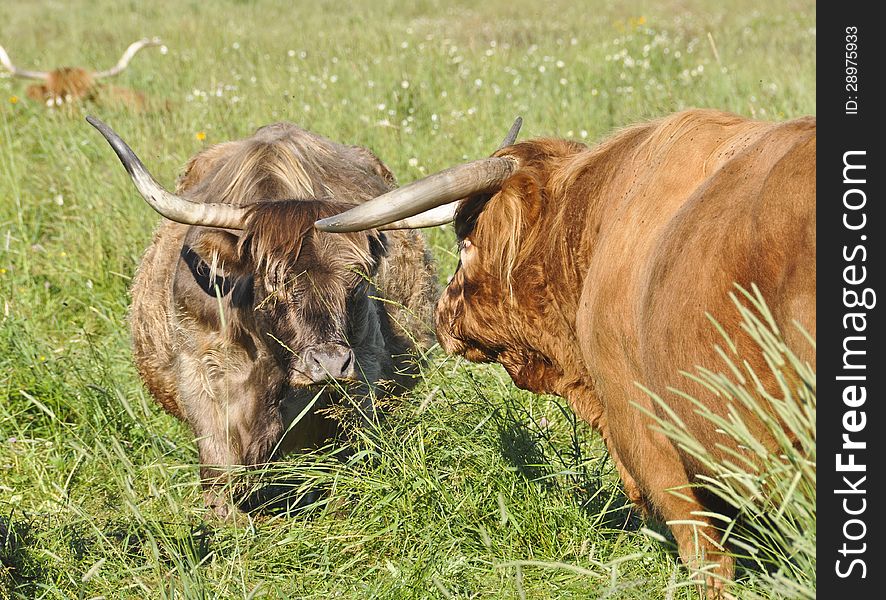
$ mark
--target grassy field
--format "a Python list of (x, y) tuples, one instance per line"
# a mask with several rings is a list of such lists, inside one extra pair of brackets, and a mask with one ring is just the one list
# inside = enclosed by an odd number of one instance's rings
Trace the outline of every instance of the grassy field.
[[(186, 427), (155, 407), (131, 365), (126, 319), (129, 281), (158, 218), (138, 196), (106, 144), (82, 117), (92, 112), (110, 124), (133, 146), (157, 177), (170, 187), (187, 158), (206, 145), (248, 135), (259, 125), (286, 119), (342, 142), (365, 145), (381, 156), (404, 183), (465, 159), (489, 155), (518, 114), (526, 120), (521, 137), (556, 135), (592, 143), (619, 126), (687, 107), (712, 107), (772, 120), (815, 113), (815, 4), (798, 0), (742, 1), (686, 0), (603, 2), (492, 0), (482, 3), (427, 0), (407, 4), (385, 0), (345, 2), (49, 0), (0, 4), (0, 43), (22, 69), (47, 70), (67, 64), (107, 69), (133, 39), (160, 35), (170, 50), (145, 49), (113, 83), (147, 92), (151, 108), (140, 115), (112, 105), (53, 110), (27, 100), (23, 80), (0, 79), (0, 598), (693, 598), (671, 544), (631, 512), (598, 436), (574, 418), (562, 400), (518, 391), (499, 367), (469, 365), (436, 352), (423, 384), (394, 408), (380, 437), (354, 441), (359, 452), (345, 465), (324, 454), (289, 458), (280, 468), (329, 489), (328, 500), (297, 516), (259, 517), (228, 526), (209, 519), (201, 503), (194, 441)], [(428, 232), (443, 278), (455, 265), (453, 234), (444, 228)], [(738, 595), (770, 597), (751, 569), (739, 570)]]

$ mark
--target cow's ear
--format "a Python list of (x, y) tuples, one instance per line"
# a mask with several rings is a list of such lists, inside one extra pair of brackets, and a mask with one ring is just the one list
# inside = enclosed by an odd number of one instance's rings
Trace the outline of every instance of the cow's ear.
[(213, 229), (200, 233), (190, 245), (192, 249), (213, 272), (223, 276), (241, 276), (249, 273), (248, 254), (242, 252), (240, 236), (225, 230)]
[[(507, 239), (517, 243), (525, 229), (536, 221), (540, 213), (542, 201), (538, 182), (533, 175), (519, 171), (505, 181), (498, 193), (491, 195), (482, 195), (471, 199), (460, 208), (456, 218), (458, 238), (467, 238), (467, 234), (476, 229), (478, 234), (485, 239)], [(459, 221), (468, 231), (458, 232)]]
[(539, 184), (533, 174), (527, 172), (519, 171), (506, 180), (499, 194), (499, 205), (518, 221), (514, 226), (522, 228), (535, 222), (540, 214), (542, 201)]
[(36, 84), (28, 86), (26, 90), (26, 95), (31, 99), (37, 102), (43, 103), (47, 99), (48, 95), (48, 90), (46, 84)]
[(366, 148), (354, 145), (350, 147), (361, 160), (368, 165), (371, 170), (385, 181), (388, 185), (393, 187), (397, 185), (396, 178), (390, 169), (372, 152)]
[(475, 228), (480, 215), (491, 198), (493, 194), (480, 194), (468, 198), (461, 202), (458, 208), (454, 223), (456, 235), (459, 240), (466, 239)]
[(221, 230), (207, 230), (188, 237), (181, 251), (181, 258), (187, 266), (197, 286), (210, 296), (227, 296), (231, 294), (232, 302), (238, 306), (251, 306), (253, 280), (248, 259), (241, 257), (240, 239), (237, 235)]
[(489, 212), (483, 219), (485, 228), (500, 231), (506, 231), (520, 234), (525, 226), (534, 222), (540, 214), (542, 200), (538, 182), (532, 174), (519, 171), (504, 182), (499, 192), (492, 194), (480, 194), (464, 200), (459, 207), (455, 220), (456, 235), (458, 239), (465, 239), (474, 231), (481, 219), (481, 214)]

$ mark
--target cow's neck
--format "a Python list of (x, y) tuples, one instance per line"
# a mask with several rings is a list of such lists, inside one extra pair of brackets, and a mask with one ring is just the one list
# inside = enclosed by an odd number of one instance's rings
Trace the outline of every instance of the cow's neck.
[(595, 209), (597, 200), (582, 190), (577, 197), (570, 187), (558, 187), (549, 180), (541, 192), (545, 208), (534, 223), (530, 224), (526, 242), (535, 248), (514, 274), (520, 285), (515, 288), (518, 296), (515, 303), (524, 312), (519, 321), (525, 324), (521, 333), (525, 336), (515, 348), (502, 354), (499, 359), (519, 387), (539, 393), (551, 393), (569, 398), (580, 388), (583, 395), (589, 393), (590, 381), (584, 368), (576, 336), (576, 315), (579, 309), (583, 284), (593, 249), (593, 231), (599, 227), (599, 211)]
[[(543, 315), (537, 321), (545, 325), (527, 328), (525, 360), (530, 367), (523, 376), (527, 384), (535, 386), (535, 390), (569, 397), (577, 394), (592, 395), (592, 379), (585, 365), (577, 336), (576, 319), (582, 305), (589, 270), (596, 256), (603, 223), (612, 218), (611, 211), (634, 176), (628, 166), (637, 160), (637, 148), (650, 133), (652, 126), (646, 124), (626, 129), (614, 138), (593, 148), (573, 146), (532, 166), (540, 187), (540, 209), (537, 219), (530, 223), (525, 242), (534, 249), (521, 267), (521, 281), (531, 284), (522, 286), (523, 294), (520, 303), (527, 307), (526, 315)], [(628, 310), (626, 306), (612, 306), (613, 311)], [(548, 374), (539, 379), (538, 373)]]

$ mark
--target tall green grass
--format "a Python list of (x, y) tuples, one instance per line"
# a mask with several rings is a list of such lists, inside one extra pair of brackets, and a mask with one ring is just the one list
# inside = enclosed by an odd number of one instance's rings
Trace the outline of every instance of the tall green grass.
[[(556, 135), (592, 143), (619, 126), (691, 106), (715, 107), (765, 119), (815, 114), (815, 7), (811, 1), (736, 2), (688, 1), (601, 3), (507, 1), (398, 3), (391, 0), (299, 3), (277, 0), (207, 2), (78, 0), (66, 2), (0, 2), (0, 41), (18, 66), (44, 71), (64, 64), (107, 68), (137, 37), (161, 35), (169, 54), (146, 48), (113, 83), (146, 92), (152, 107), (143, 114), (101, 104), (50, 110), (25, 98), (25, 82), (0, 76), (0, 598), (378, 597), (383, 598), (693, 598), (671, 546), (647, 535), (625, 500), (601, 442), (559, 399), (518, 392), (499, 367), (470, 365), (435, 352), (420, 386), (393, 406), (378, 435), (352, 435), (352, 459), (343, 463), (331, 457), (332, 448), (288, 458), (265, 476), (309, 481), (328, 490), (321, 503), (297, 515), (260, 516), (230, 525), (213, 522), (202, 507), (194, 443), (188, 429), (158, 409), (143, 389), (131, 364), (126, 319), (129, 281), (158, 217), (139, 199), (106, 145), (82, 117), (95, 113), (123, 135), (161, 181), (170, 186), (187, 158), (207, 145), (248, 135), (258, 126), (285, 118), (338, 141), (368, 146), (387, 162), (402, 184), (462, 160), (490, 154), (518, 113), (526, 120), (521, 137)], [(456, 263), (452, 232), (443, 227), (427, 232), (443, 281)], [(740, 570), (738, 587), (767, 595), (756, 569)]]

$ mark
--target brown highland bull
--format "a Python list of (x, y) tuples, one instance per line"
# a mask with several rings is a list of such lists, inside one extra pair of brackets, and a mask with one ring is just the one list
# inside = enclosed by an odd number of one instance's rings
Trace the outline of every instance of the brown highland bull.
[(18, 68), (11, 61), (4, 48), (0, 45), (0, 63), (15, 77), (42, 81), (44, 83), (29, 85), (26, 91), (28, 97), (35, 101), (44, 103), (51, 108), (85, 100), (92, 101), (101, 100), (106, 102), (122, 104), (134, 109), (144, 109), (146, 105), (146, 97), (141, 92), (101, 83), (98, 80), (117, 75), (125, 69), (135, 54), (145, 47), (158, 46), (165, 52), (160, 39), (156, 38), (145, 38), (132, 43), (125, 51), (115, 66), (103, 71), (94, 71), (78, 67), (61, 67), (49, 72), (32, 71)]
[[(652, 419), (642, 411), (667, 416), (635, 383), (656, 391), (709, 451), (723, 460), (741, 449), (727, 448), (711, 422), (697, 415), (691, 402), (668, 388), (684, 389), (724, 416), (730, 404), (680, 375), (699, 366), (721, 371), (724, 365), (713, 347), (722, 340), (705, 313), (711, 313), (742, 349), (755, 373), (769, 373), (761, 353), (739, 327), (739, 315), (729, 296), (735, 285), (758, 285), (789, 345), (814, 367), (815, 354), (792, 321), (815, 336), (816, 312), (815, 118), (808, 117), (781, 123), (760, 122), (712, 110), (691, 110), (625, 129), (594, 147), (559, 139), (535, 139), (498, 150), (493, 157), (450, 169), (382, 196), (344, 214), (317, 222), (319, 230), (346, 232), (381, 226), (426, 226), (454, 218), (461, 255), (459, 266), (436, 308), (437, 337), (445, 350), (479, 362), (499, 362), (521, 389), (564, 396), (582, 418), (600, 430), (632, 502), (670, 521), (694, 521), (702, 525), (670, 524), (683, 560), (692, 565), (713, 561), (708, 594), (715, 598), (733, 572), (733, 559), (723, 552), (713, 521), (701, 511), (712, 508), (709, 501), (688, 485), (705, 473), (695, 461), (651, 425)], [(732, 405), (764, 442), (776, 447), (757, 416)]]
[(224, 465), (261, 465), (286, 452), (316, 446), (336, 434), (337, 423), (320, 410), (355, 399), (362, 417), (371, 419), (375, 399), (413, 387), (422, 353), (432, 344), (431, 312), (439, 291), (424, 237), (412, 231), (358, 233), (342, 236), (314, 231), (313, 222), (390, 190), (396, 181), (383, 163), (364, 147), (342, 145), (285, 122), (266, 126), (247, 139), (214, 145), (190, 159), (174, 194), (162, 189), (127, 145), (107, 126), (90, 116), (89, 121), (106, 137), (146, 201), (164, 216), (133, 280), (131, 322), (136, 365), (150, 392), (167, 411), (187, 422), (196, 435), (206, 502), (223, 518), (231, 511), (231, 502), (220, 493)]

